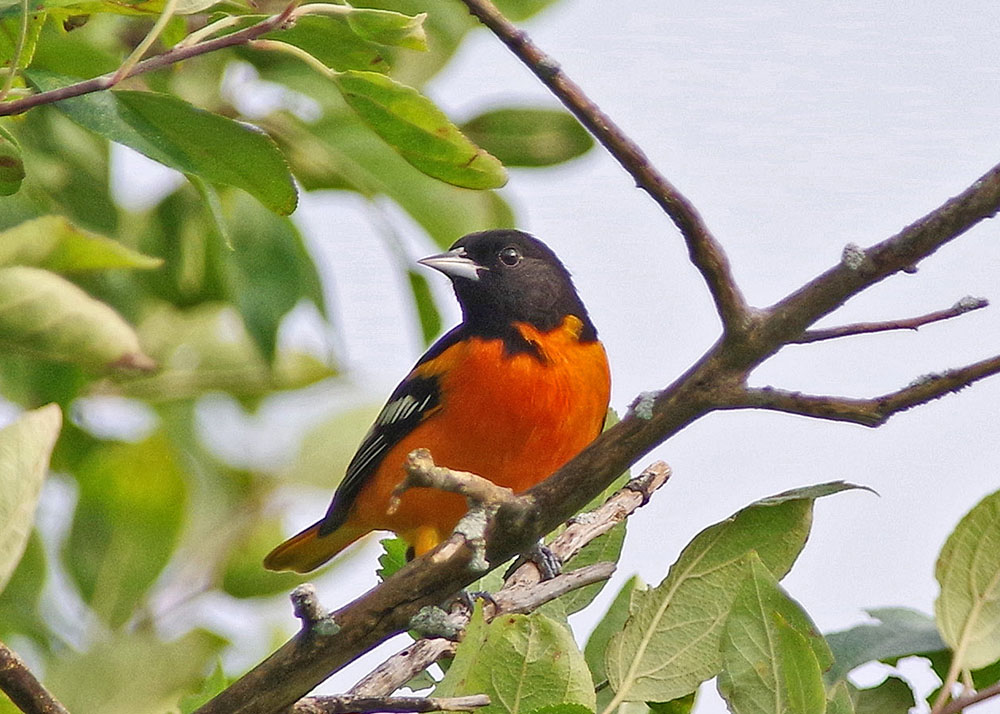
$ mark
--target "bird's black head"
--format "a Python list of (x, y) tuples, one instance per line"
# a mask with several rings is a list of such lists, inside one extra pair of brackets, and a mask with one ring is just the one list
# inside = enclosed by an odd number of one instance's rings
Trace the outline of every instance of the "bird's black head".
[(456, 241), (448, 252), (423, 259), (420, 263), (441, 271), (451, 279), (462, 310), (465, 326), (474, 334), (491, 337), (507, 336), (516, 322), (529, 324), (544, 332), (560, 326), (568, 315), (574, 315), (584, 324), (580, 339), (587, 341), (596, 339), (596, 331), (574, 287), (569, 273), (557, 257), (545, 244), (525, 232), (509, 229), (472, 233)]

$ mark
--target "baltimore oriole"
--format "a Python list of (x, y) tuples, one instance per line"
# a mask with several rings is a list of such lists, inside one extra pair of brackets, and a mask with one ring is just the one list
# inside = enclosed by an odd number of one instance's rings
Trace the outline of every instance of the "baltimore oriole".
[(410, 544), (411, 556), (424, 554), (446, 539), (467, 508), (463, 496), (425, 488), (407, 490), (394, 514), (387, 513), (391, 492), (404, 476), (403, 464), (408, 453), (420, 446), (429, 449), (437, 464), (474, 473), (519, 492), (538, 483), (581, 451), (602, 429), (610, 396), (610, 376), (605, 350), (566, 269), (550, 249), (531, 235), (515, 230), (493, 230), (465, 235), (447, 252), (418, 261), (449, 276), (462, 309), (463, 321), (431, 346), (389, 398), (355, 454), (324, 518), (275, 548), (263, 562), (268, 569), (305, 572), (316, 568), (372, 530), (392, 530)]

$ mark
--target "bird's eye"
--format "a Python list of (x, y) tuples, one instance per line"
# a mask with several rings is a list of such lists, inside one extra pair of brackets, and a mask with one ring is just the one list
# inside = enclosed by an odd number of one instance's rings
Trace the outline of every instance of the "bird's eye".
[(515, 247), (509, 246), (499, 251), (499, 257), (501, 262), (508, 266), (515, 266), (521, 259), (521, 254)]

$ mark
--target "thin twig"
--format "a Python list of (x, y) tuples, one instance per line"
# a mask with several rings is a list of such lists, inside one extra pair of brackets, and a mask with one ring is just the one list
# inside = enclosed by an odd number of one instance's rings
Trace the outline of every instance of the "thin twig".
[(64, 706), (50, 694), (31, 672), (17, 654), (0, 641), (0, 688), (20, 710), (26, 714), (69, 714)]
[(489, 705), (490, 701), (488, 695), (479, 694), (466, 696), (445, 698), (405, 696), (393, 697), (319, 696), (303, 698), (292, 707), (293, 714), (372, 714), (380, 712), (393, 713), (417, 713), (443, 711), (471, 711)]
[(811, 395), (768, 387), (741, 391), (725, 408), (750, 408), (767, 409), (828, 420), (849, 422), (871, 427), (880, 426), (895, 414), (963, 389), (985, 377), (1000, 374), (1000, 355), (961, 368), (951, 369), (941, 373), (924, 375), (900, 390), (870, 399), (854, 399), (843, 397)]
[[(233, 33), (192, 45), (176, 46), (171, 50), (138, 63), (120, 80), (162, 68), (181, 61), (227, 47), (244, 44), (264, 34), (286, 26), (299, 2), (296, 0), (279, 13), (241, 30)], [(0, 116), (21, 114), (34, 107), (94, 92), (108, 89), (116, 84), (115, 73), (109, 73), (101, 76), (55, 89), (39, 93), (17, 100), (0, 104)]]
[(634, 142), (564, 73), (556, 62), (535, 45), (526, 33), (515, 26), (488, 0), (463, 0), (470, 12), (494, 33), (579, 120), (668, 215), (683, 235), (692, 261), (705, 279), (725, 328), (731, 331), (740, 331), (750, 316), (750, 311), (735, 281), (726, 255), (691, 202), (653, 166), (639, 146)]
[(790, 344), (803, 344), (855, 335), (907, 329), (915, 330), (924, 325), (953, 318), (971, 311), (987, 307), (989, 303), (987, 299), (968, 296), (963, 298), (947, 309), (940, 310), (916, 317), (889, 321), (856, 323), (830, 328), (811, 330), (805, 332), (797, 338), (790, 340)]
[(472, 473), (453, 470), (435, 464), (429, 450), (420, 448), (408, 454), (405, 466), (407, 476), (393, 491), (390, 501), (389, 512), (393, 512), (398, 508), (402, 495), (411, 488), (433, 488), (463, 495), (472, 502), (482, 505), (501, 503), (516, 500), (511, 489), (499, 486), (485, 478)]
[(1000, 682), (998, 682), (977, 692), (959, 697), (950, 701), (934, 714), (957, 714), (962, 711), (967, 707), (990, 698), (1000, 696)]
[[(651, 464), (594, 510), (577, 516), (547, 547), (566, 564), (588, 543), (605, 533), (649, 501), (653, 493), (667, 482), (672, 472), (666, 462), (658, 461)], [(547, 582), (545, 588), (536, 587), (540, 579), (537, 567), (529, 561), (513, 573), (493, 596), (496, 607), (485, 614), (490, 618), (506, 612), (524, 612), (531, 611), (568, 590), (566, 586), (580, 587), (601, 577), (609, 577), (613, 564), (605, 563), (566, 572)], [(347, 694), (358, 696), (388, 696), (439, 659), (454, 652), (456, 644), (444, 638), (421, 639), (392, 656), (355, 685)]]
[(353, 696), (388, 696), (405, 685), (416, 676), (443, 657), (454, 655), (458, 643), (442, 637), (420, 639), (390, 657), (353, 686), (347, 694)]

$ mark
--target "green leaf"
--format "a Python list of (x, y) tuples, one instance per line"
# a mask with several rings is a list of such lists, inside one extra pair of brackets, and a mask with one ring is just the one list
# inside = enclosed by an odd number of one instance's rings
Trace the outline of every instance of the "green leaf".
[(854, 690), (854, 714), (907, 714), (916, 704), (912, 690), (906, 682), (896, 676), (890, 676), (879, 685), (872, 688)]
[(25, 172), (22, 154), (20, 146), (14, 136), (0, 123), (0, 196), (8, 196), (14, 194), (20, 189), (21, 183), (25, 177)]
[(335, 81), (345, 99), (370, 128), (412, 165), (427, 175), (457, 186), (475, 189), (498, 188), (506, 183), (507, 177), (501, 163), (467, 139), (430, 100), (415, 90), (381, 74), (350, 70), (336, 75)]
[(461, 128), (468, 138), (491, 153), (505, 165), (531, 167), (550, 166), (568, 161), (587, 152), (595, 144), (588, 132), (568, 113), (558, 110), (523, 107), (497, 109), (483, 113), (464, 123)]
[(378, 541), (384, 550), (378, 559), (379, 567), (376, 574), (379, 578), (383, 582), (404, 566), (406, 563), (406, 554), (409, 546), (405, 541), (400, 538), (389, 538)]
[(268, 596), (288, 592), (305, 580), (301, 574), (289, 572), (275, 572), (264, 569), (261, 564), (264, 557), (275, 545), (285, 539), (280, 523), (274, 519), (262, 519), (242, 537), (238, 546), (229, 550), (228, 557), (222, 572), (221, 589), (229, 595), (240, 599)]
[(718, 679), (718, 688), (733, 714), (768, 714), (786, 712), (822, 712), (826, 703), (821, 671), (833, 663), (832, 655), (825, 641), (801, 607), (782, 590), (774, 577), (754, 552), (748, 557), (749, 574), (740, 587), (726, 621), (721, 640), (723, 667)]
[[(990, 686), (1000, 681), (1000, 660), (985, 667), (968, 671), (974, 688), (978, 691)], [(946, 679), (951, 663), (953, 653), (948, 648), (940, 651), (923, 655), (930, 661), (932, 668), (942, 682)], [(928, 696), (928, 700), (932, 702), (936, 692)]]
[[(0, 18), (0, 67), (10, 68), (13, 60), (22, 29), (22, 15), (19, 11), (17, 14)], [(37, 12), (29, 15), (20, 55), (18, 59), (17, 68), (21, 69), (30, 65), (33, 58), (39, 35), (47, 15), (43, 12)]]
[(13, 423), (0, 430), (0, 591), (1, 593), (22, 557), (33, 527), (35, 511), (41, 487), (48, 470), (50, 456), (62, 424), (62, 413), (57, 405), (51, 404), (33, 411), (24, 413)]
[(558, 0), (497, 0), (495, 4), (506, 17), (514, 22), (519, 22), (528, 19), (556, 2)]
[(210, 391), (223, 391), (240, 398), (259, 398), (277, 390), (301, 388), (335, 375), (336, 371), (311, 355), (280, 349), (273, 364), (269, 365), (251, 340), (238, 314), (230, 306), (209, 303), (184, 312), (168, 306), (150, 312), (139, 327), (143, 342), (164, 368), (151, 375), (130, 378), (105, 387), (110, 392), (154, 402), (185, 400)]
[(44, 216), (24, 223), (0, 233), (0, 266), (15, 265), (29, 265), (61, 273), (121, 268), (151, 269), (159, 267), (164, 262), (160, 259), (144, 255), (110, 238), (78, 228), (63, 216)]
[(423, 24), (427, 16), (424, 12), (414, 16), (391, 11), (366, 8), (353, 8), (345, 16), (349, 27), (361, 38), (378, 44), (403, 47), (409, 49), (424, 51), (428, 50), (427, 39)]
[(0, 348), (21, 352), (46, 359), (70, 362), (98, 370), (120, 367), (136, 369), (149, 369), (154, 365), (141, 349), (136, 333), (111, 307), (92, 298), (71, 282), (51, 272), (26, 266), (0, 268)]
[(530, 615), (503, 615), (485, 624), (481, 606), (476, 609), (450, 668), (433, 696), (457, 696), (476, 693), (488, 694), (492, 703), (481, 709), (482, 714), (527, 714), (544, 707), (566, 704), (576, 704), (593, 711), (595, 700), (592, 681), (584, 659), (571, 634), (564, 626), (538, 613)]
[(835, 483), (794, 490), (756, 502), (724, 521), (702, 531), (689, 543), (659, 586), (638, 596), (624, 629), (611, 639), (605, 660), (610, 682), (620, 701), (665, 701), (687, 695), (703, 681), (717, 674), (722, 665), (719, 643), (724, 623), (737, 592), (747, 572), (746, 557), (755, 550), (765, 566), (779, 579), (787, 573), (804, 545), (811, 523), (814, 498), (854, 487), (848, 484)]
[(424, 275), (408, 269), (407, 274), (411, 292), (421, 327), (421, 332), (425, 346), (429, 346), (440, 333), (442, 325), (442, 319), (434, 301), (432, 293), (428, 282)]
[(827, 693), (827, 697), (826, 714), (855, 714), (853, 701), (851, 697), (851, 693), (848, 684), (842, 680), (836, 683)]
[(902, 657), (925, 654), (945, 649), (945, 645), (939, 635), (933, 619), (922, 613), (904, 608), (880, 608), (866, 611), (873, 619), (880, 620), (879, 624), (865, 624), (843, 631), (827, 634), (827, 640), (835, 658), (834, 666), (825, 674), (828, 682), (843, 680), (852, 669), (871, 661), (893, 661)]
[(192, 714), (200, 707), (209, 701), (231, 684), (231, 680), (226, 676), (220, 661), (209, 676), (205, 678), (199, 691), (195, 693), (183, 696), (177, 704), (181, 714)]
[(543, 706), (528, 713), (530, 714), (593, 714), (592, 710), (586, 706), (580, 704), (570, 703)]
[[(691, 714), (697, 697), (697, 691), (688, 694), (683, 697), (664, 702), (646, 702), (646, 705), (653, 714)], [(619, 713), (623, 709), (619, 707)]]
[(941, 637), (955, 652), (963, 669), (978, 669), (1000, 659), (1000, 490), (987, 496), (966, 515), (948, 538), (938, 558), (935, 575), (942, 588), (934, 608)]
[[(264, 37), (286, 42), (306, 51), (325, 65), (338, 71), (353, 70), (371, 71), (383, 73), (389, 71), (390, 67), (385, 55), (379, 48), (361, 37), (344, 21), (324, 16), (305, 16), (298, 19), (293, 27), (269, 33)], [(264, 71), (269, 67), (291, 64), (291, 58), (275, 57), (272, 53), (250, 52), (245, 56)], [(301, 71), (296, 61), (296, 71)]]
[(777, 621), (777, 629), (778, 687), (785, 693), (779, 709), (768, 711), (779, 711), (791, 714), (824, 714), (826, 706), (826, 699), (820, 667), (816, 660), (814, 651), (806, 637), (778, 616)]
[[(599, 562), (612, 562), (617, 563), (620, 557), (626, 534), (626, 521), (623, 520), (606, 533), (589, 542), (564, 568), (565, 573)], [(608, 581), (601, 581), (569, 592), (557, 599), (567, 616), (582, 610), (592, 602), (606, 585)]]
[(418, 171), (364, 126), (353, 113), (328, 113), (322, 120), (308, 127), (290, 115), (273, 115), (265, 124), (277, 136), (298, 178), (308, 190), (326, 189), (348, 189), (369, 197), (387, 195), (421, 225), (439, 246), (446, 249), (458, 238), (468, 233), (489, 228), (514, 227), (516, 220), (510, 208), (496, 192), (463, 189), (433, 179)]
[(10, 640), (12, 636), (17, 635), (29, 638), (40, 647), (46, 649), (50, 646), (50, 631), (39, 607), (40, 599), (46, 580), (46, 555), (37, 531), (33, 531), (27, 542), (24, 552), (17, 567), (4, 587), (0, 589), (0, 640)]
[[(105, 138), (130, 147), (158, 162), (182, 172), (200, 176), (208, 181), (235, 186), (248, 192), (275, 213), (287, 215), (294, 211), (297, 203), (297, 193), (284, 159), (272, 140), (261, 132), (238, 122), (200, 109), (173, 96), (148, 92), (124, 91), (105, 91), (64, 100), (54, 105), (78, 124)], [(39, 90), (55, 89), (73, 82), (71, 78), (36, 69), (25, 72), (29, 80)]]
[[(605, 653), (608, 643), (614, 634), (621, 630), (628, 619), (634, 592), (646, 590), (646, 586), (637, 575), (633, 575), (624, 584), (610, 605), (603, 618), (598, 622), (587, 641), (584, 651), (585, 659), (591, 671), (594, 681), (598, 683), (605, 681), (607, 677), (605, 662)], [(610, 690), (604, 689), (604, 693)]]
[(118, 632), (114, 637), (100, 642), (85, 652), (68, 652), (53, 662), (47, 674), (46, 683), (55, 696), (74, 714), (135, 714), (139, 712), (161, 712), (176, 711), (176, 703), (183, 694), (199, 686), (208, 664), (217, 658), (226, 640), (204, 630), (195, 630), (169, 642), (160, 641), (150, 628), (133, 632)]
[(282, 319), (303, 299), (312, 302), (321, 313), (325, 313), (325, 299), (316, 267), (306, 248), (301, 234), (290, 219), (268, 213), (241, 194), (235, 194), (229, 212), (230, 235), (235, 246), (234, 251), (216, 255), (228, 294), (239, 309), (247, 330), (268, 361), (273, 360), (277, 344), (277, 332)]
[(63, 551), (64, 563), (84, 598), (101, 618), (115, 628), (126, 622), (167, 563), (178, 539), (183, 521), (187, 489), (174, 452), (162, 434), (155, 435), (140, 443), (116, 443), (91, 451), (76, 471), (79, 488), (79, 498), (72, 526)]

